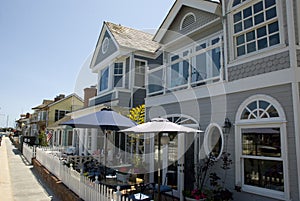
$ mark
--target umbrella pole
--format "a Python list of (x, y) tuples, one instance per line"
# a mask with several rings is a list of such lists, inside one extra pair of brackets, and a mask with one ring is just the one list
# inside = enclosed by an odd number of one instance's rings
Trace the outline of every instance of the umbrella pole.
[(161, 137), (161, 133), (159, 133), (158, 136), (158, 190), (157, 188), (158, 192), (158, 201), (162, 200), (161, 199), (160, 188), (161, 179), (160, 160), (160, 151), (161, 141), (160, 143)]
[(106, 174), (107, 170), (106, 167), (107, 153), (107, 131), (108, 130), (104, 129), (105, 135), (105, 142), (104, 157), (104, 177), (106, 181)]

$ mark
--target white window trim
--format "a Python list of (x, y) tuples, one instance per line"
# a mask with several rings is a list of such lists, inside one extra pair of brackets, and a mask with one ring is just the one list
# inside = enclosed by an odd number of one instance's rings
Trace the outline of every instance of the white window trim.
[(224, 146), (225, 140), (224, 142), (224, 137), (222, 129), (220, 125), (216, 123), (210, 123), (208, 127), (206, 128), (204, 138), (204, 150), (207, 157), (209, 157), (210, 153), (210, 148), (209, 135), (213, 134), (211, 132), (212, 128), (216, 128), (220, 131), (219, 132), (221, 139), (222, 146), (221, 147), (219, 155), (214, 159), (217, 160), (221, 157), (223, 152)]
[[(245, 100), (239, 107), (236, 114), (235, 133), (236, 133), (235, 138), (235, 153), (236, 167), (235, 171), (236, 181), (235, 180), (236, 185), (242, 187), (242, 191), (243, 191), (273, 198), (285, 200), (289, 200), (289, 178), (288, 171), (287, 142), (286, 119), (283, 109), (278, 101), (267, 95), (260, 94), (249, 97)], [(243, 180), (244, 176), (242, 175), (243, 171), (243, 164), (241, 160), (242, 156), (242, 148), (241, 141), (242, 143), (241, 132), (242, 128), (248, 128), (263, 127), (276, 127), (280, 128), (281, 145), (282, 149), (281, 148), (282, 156), (279, 158), (272, 158), (272, 160), (279, 160), (283, 162), (284, 186), (284, 190), (283, 192), (247, 185), (245, 185)], [(279, 116), (278, 118), (273, 118), (265, 120), (240, 120), (241, 115), (245, 107), (252, 102), (258, 100), (263, 100), (268, 102), (272, 104), (278, 112)]]
[(183, 27), (183, 23), (187, 16), (192, 15), (193, 16), (195, 21), (193, 22), (195, 23), (197, 19), (194, 13), (192, 12), (188, 12), (190, 13), (185, 14), (180, 23), (180, 30), (183, 30), (190, 26), (190, 25), (186, 27), (183, 28), (182, 25)]
[[(279, 31), (280, 43), (276, 45), (267, 47), (260, 50), (257, 50), (253, 52), (240, 56), (236, 56), (236, 50), (235, 52), (236, 46), (234, 45), (230, 45), (229, 50), (229, 63), (232, 63), (236, 61), (243, 60), (243, 59), (255, 56), (259, 56), (261, 54), (284, 47), (285, 41), (284, 32), (284, 28), (282, 22), (283, 22), (282, 1), (280, 0), (276, 0), (277, 16)], [(228, 44), (235, 44), (234, 35), (234, 30), (233, 15), (239, 10), (241, 10), (251, 4), (255, 4), (255, 3), (260, 0), (255, 0), (255, 2), (251, 1), (242, 2), (242, 3), (234, 7), (231, 6), (234, 0), (230, 0), (227, 7), (228, 11), (227, 19), (228, 23), (227, 27), (229, 27), (228, 30), (229, 35), (228, 40)]]
[[(113, 68), (112, 72), (113, 70), (112, 84), (113, 88), (124, 88), (125, 84), (125, 78), (124, 80), (125, 70), (126, 70), (125, 67), (126, 64), (125, 61), (118, 61), (120, 62), (114, 62), (113, 64)], [(122, 74), (115, 74), (114, 70), (115, 66), (116, 63), (122, 63), (123, 67), (122, 65)], [(115, 76), (122, 76), (122, 86), (115, 87), (114, 85), (115, 77)]]
[[(146, 87), (146, 80), (147, 74), (146, 74), (148, 67), (148, 62), (149, 61), (138, 58), (134, 58), (133, 61), (134, 69), (133, 67), (133, 72), (132, 81), (133, 87), (137, 87), (141, 88), (141, 86), (136, 86), (135, 83), (135, 75), (136, 73), (142, 75), (144, 75), (145, 79), (144, 80), (144, 87)], [(135, 63), (136, 61), (143, 62), (145, 62), (145, 65), (144, 74), (139, 72), (136, 72), (136, 68)]]

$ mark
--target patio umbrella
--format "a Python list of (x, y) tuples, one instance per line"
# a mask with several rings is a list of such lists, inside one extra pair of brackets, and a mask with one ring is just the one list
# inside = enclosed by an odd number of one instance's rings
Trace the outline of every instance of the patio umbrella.
[(74, 128), (100, 128), (104, 130), (118, 130), (131, 127), (137, 125), (135, 122), (128, 118), (110, 109), (105, 108), (100, 111), (67, 121), (60, 123), (60, 125), (68, 125), (73, 127)]
[(105, 131), (104, 132), (106, 136), (105, 151), (104, 157), (105, 169), (105, 174), (106, 172), (106, 166), (107, 138), (107, 130), (114, 130), (118, 131), (118, 130), (130, 127), (137, 125), (135, 122), (128, 118), (110, 109), (106, 108), (105, 108), (100, 111), (90, 114), (64, 122), (60, 123), (60, 125), (66, 125), (70, 126), (74, 128), (100, 128)]
[[(158, 153), (160, 153), (161, 137), (162, 133), (166, 133), (170, 132), (171, 133), (175, 132), (180, 133), (196, 133), (203, 132), (203, 131), (191, 128), (185, 126), (179, 125), (168, 120), (163, 118), (154, 118), (149, 122), (142, 124), (129, 128), (121, 130), (118, 132), (133, 133), (158, 133), (159, 137), (158, 144)], [(160, 200), (160, 193), (161, 189), (160, 184), (160, 154), (158, 154), (158, 200)]]

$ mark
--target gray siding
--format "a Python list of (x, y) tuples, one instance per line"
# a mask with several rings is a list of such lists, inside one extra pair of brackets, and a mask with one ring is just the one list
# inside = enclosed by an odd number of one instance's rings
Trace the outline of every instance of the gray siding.
[[(292, 161), (296, 161), (296, 154), (294, 130), (293, 108), (292, 101), (292, 90), (289, 84), (270, 87), (230, 94), (223, 96), (214, 97), (189, 101), (187, 102), (182, 102), (178, 99), (177, 103), (168, 104), (157, 107), (147, 108), (147, 119), (168, 114), (182, 114), (190, 116), (199, 121), (201, 130), (205, 130), (210, 122), (215, 122), (222, 126), (224, 121), (224, 116), (229, 118), (232, 123), (234, 124), (237, 111), (242, 102), (251, 96), (258, 94), (263, 94), (271, 96), (281, 104), (285, 113), (287, 122), (287, 135), (286, 137), (287, 141), (288, 161)], [(234, 190), (235, 182), (235, 135), (235, 130), (233, 126), (225, 142), (226, 143), (227, 151), (230, 153), (233, 160), (233, 164), (227, 173), (226, 187), (232, 191), (234, 195), (234, 200), (247, 200), (268, 201), (275, 200), (266, 197), (244, 192), (237, 192)], [(289, 162), (288, 165), (288, 174), (290, 182), (289, 185), (292, 200), (299, 200), (297, 193), (298, 191), (298, 184), (297, 167), (295, 163)], [(185, 169), (185, 172), (193, 171)], [(222, 175), (220, 171), (218, 175)], [(173, 98), (176, 98), (175, 94)]]
[(126, 92), (119, 92), (118, 96), (119, 102), (118, 106), (125, 107), (130, 107), (130, 97), (131, 99), (130, 93)]
[(300, 66), (300, 50), (297, 50), (297, 64), (299, 68)]
[[(163, 44), (167, 43), (171, 41), (172, 41), (180, 36), (184, 35), (218, 18), (218, 16), (207, 12), (201, 11), (197, 9), (184, 6), (183, 6), (169, 28), (169, 30), (163, 38), (162, 41)], [(180, 30), (180, 25), (181, 21), (185, 15), (190, 12), (191, 12), (195, 14), (196, 18), (196, 22), (194, 23), (182, 30)]]
[(240, 79), (257, 75), (274, 71), (285, 69), (290, 67), (289, 54), (288, 50), (285, 52), (273, 55), (267, 57), (242, 64), (228, 68), (228, 77), (229, 81), (232, 81)]
[(102, 61), (106, 58), (113, 54), (113, 53), (117, 51), (117, 47), (116, 45), (110, 36), (110, 34), (106, 31), (104, 36), (103, 39), (104, 41), (105, 37), (108, 37), (109, 39), (109, 44), (108, 49), (104, 55), (102, 52), (102, 40), (100, 44), (99, 42), (100, 48), (98, 54), (96, 58), (96, 62), (95, 65), (96, 65)]

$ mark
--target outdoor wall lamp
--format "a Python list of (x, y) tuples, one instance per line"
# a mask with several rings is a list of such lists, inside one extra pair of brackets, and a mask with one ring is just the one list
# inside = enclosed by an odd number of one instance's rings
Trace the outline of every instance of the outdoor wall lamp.
[(222, 128), (224, 134), (229, 134), (230, 132), (231, 126), (232, 128), (232, 124), (229, 119), (229, 118), (226, 117), (224, 123), (223, 127)]

